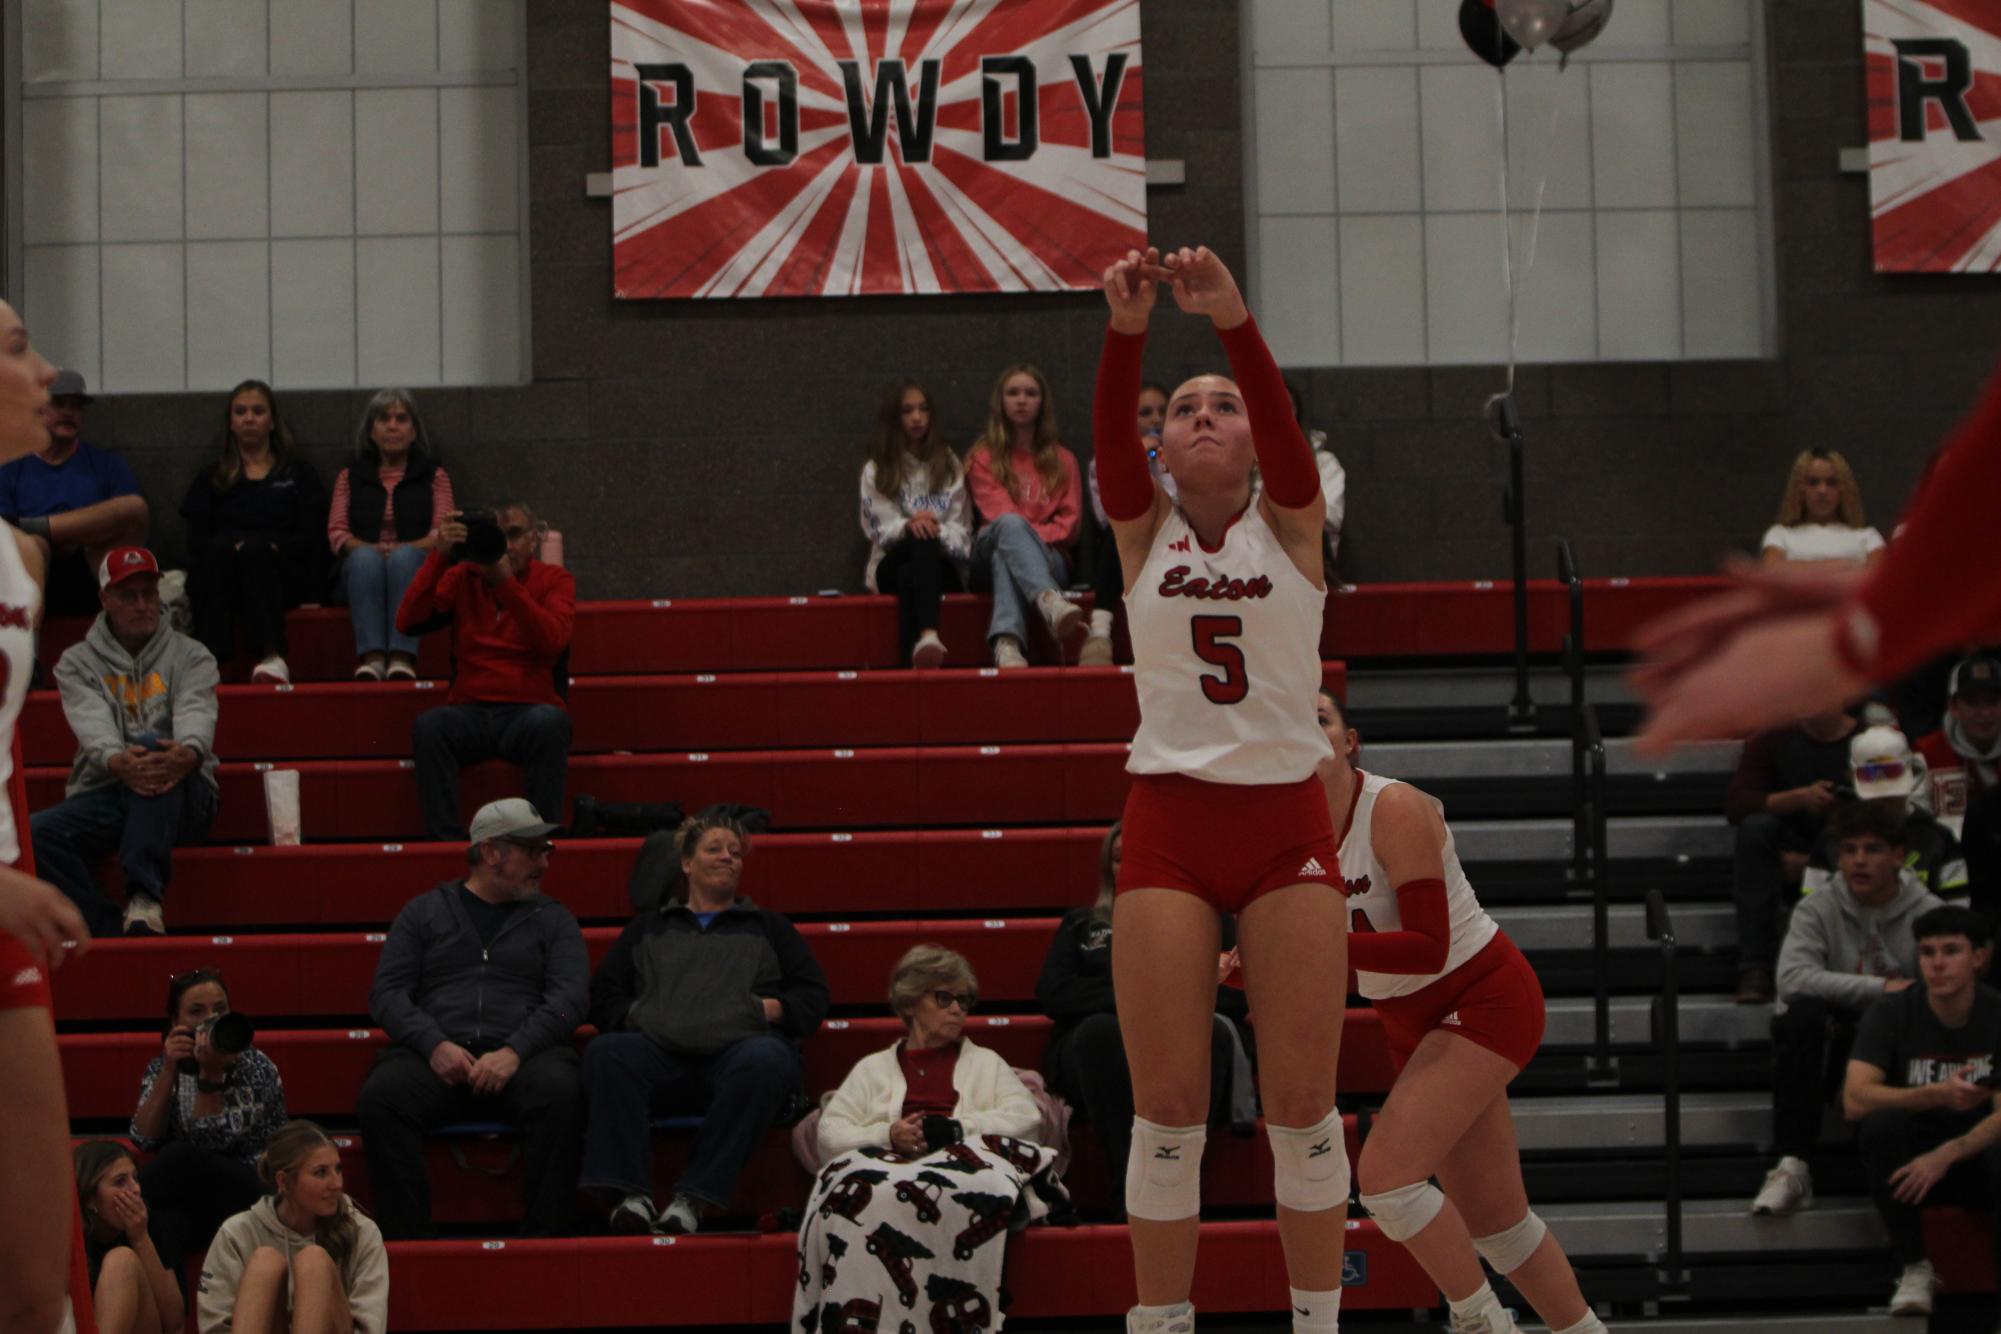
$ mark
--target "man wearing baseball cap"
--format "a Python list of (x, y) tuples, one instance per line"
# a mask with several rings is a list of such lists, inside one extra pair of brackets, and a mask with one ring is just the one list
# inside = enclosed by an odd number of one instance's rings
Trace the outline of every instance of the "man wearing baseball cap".
[(45, 601), (48, 614), (93, 614), (98, 610), (96, 572), (106, 553), (115, 547), (144, 544), (150, 515), (130, 467), (120, 456), (84, 442), (79, 435), (84, 409), (91, 401), (83, 375), (73, 370), (60, 370), (50, 386), (50, 403), (43, 413), (49, 441), (45, 447), (0, 467), (0, 516), (45, 544), (51, 556)]
[[(163, 905), (172, 876), (173, 847), (203, 840), (213, 820), (218, 800), (213, 744), (217, 713), (217, 663), (199, 642), (173, 629), (161, 615), (158, 562), (142, 547), (119, 547), (105, 555), (98, 567), (100, 613), (83, 640), (65, 651), (54, 672), (68, 725), (79, 743), (63, 802), (35, 814), (30, 821), (38, 870), (77, 903), (94, 933), (164, 934)], [(122, 917), (104, 897), (94, 875), (97, 862), (117, 851), (126, 899)]]
[(2001, 658), (1983, 652), (1965, 658), (1953, 668), (1949, 679), (1946, 717), (1941, 727), (1918, 740), (1916, 749), (1928, 766), (1932, 810), (1957, 832), (1971, 803), (1987, 792), (2001, 789)]
[(582, 1142), (583, 1098), (580, 1060), (571, 1040), (586, 1011), (589, 971), (586, 948), (575, 917), (561, 903), (540, 893), (558, 831), (527, 799), (509, 798), (482, 806), (471, 823), (467, 875), (418, 895), (399, 912), (381, 952), (370, 999), (371, 1014), (391, 1039), (364, 1083), (356, 1106), (374, 1190), (374, 1213), (386, 1239), (415, 1239), (433, 1235), (422, 1138), (427, 1131), (451, 1122), (504, 1120), (520, 1127), (524, 1137), (524, 1236), (562, 1236), (572, 1231)]
[[(1860, 730), (1850, 742), (1850, 774), (1855, 799), (1881, 805), (1901, 824), (1904, 865), (1927, 891), (1939, 895), (1958, 895), (1967, 892), (1968, 877), (1964, 857), (1955, 835), (1916, 799), (1925, 791), (1925, 761), (1915, 755), (1904, 734), (1893, 725), (1879, 724)], [(1832, 834), (1822, 839), (1811, 854), (1803, 879), (1802, 894), (1811, 894), (1828, 886), (1834, 878), (1840, 855)]]

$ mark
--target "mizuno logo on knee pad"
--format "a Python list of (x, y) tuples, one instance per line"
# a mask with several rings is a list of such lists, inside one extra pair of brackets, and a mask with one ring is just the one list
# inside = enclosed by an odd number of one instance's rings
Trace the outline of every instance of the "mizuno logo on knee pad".
[(1176, 1146), (1162, 1146), (1156, 1150), (1154, 1156), (1156, 1160), (1175, 1161), (1180, 1161), (1180, 1149)]
[(1331, 1140), (1322, 1140), (1309, 1147), (1308, 1158), (1315, 1158), (1323, 1156), (1331, 1152)]

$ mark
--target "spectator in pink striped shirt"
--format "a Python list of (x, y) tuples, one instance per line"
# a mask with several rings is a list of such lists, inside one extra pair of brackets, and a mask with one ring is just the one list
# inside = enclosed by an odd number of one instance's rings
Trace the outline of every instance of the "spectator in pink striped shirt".
[(352, 463), (337, 476), (329, 513), (328, 536), (333, 555), (343, 560), (342, 574), (357, 646), (356, 680), (415, 679), (416, 639), (396, 632), (395, 616), (404, 594), (431, 551), (439, 546), (438, 522), (455, 508), (450, 478), (438, 463), (414, 400), (406, 389), (388, 388), (375, 394), (362, 415)]

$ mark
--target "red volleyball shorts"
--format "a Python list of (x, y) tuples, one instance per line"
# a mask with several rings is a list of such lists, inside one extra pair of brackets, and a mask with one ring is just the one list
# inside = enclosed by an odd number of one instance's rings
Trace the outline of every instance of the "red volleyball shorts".
[(1412, 994), (1371, 1001), (1381, 1019), (1394, 1068), (1400, 1073), (1424, 1037), (1433, 1030), (1448, 1031), (1498, 1054), (1518, 1067), (1525, 1067), (1539, 1049), (1546, 1023), (1544, 996), (1533, 966), (1505, 934), (1498, 932), (1480, 952), (1457, 969)]
[(52, 1008), (52, 1002), (47, 971), (30, 956), (25, 948), (11, 935), (0, 933), (0, 1010), (35, 1007)]
[(1136, 888), (1165, 888), (1191, 893), (1223, 912), (1236, 913), (1266, 892), (1296, 884), (1316, 882), (1345, 892), (1324, 787), (1316, 776), (1288, 784), (1256, 785), (1223, 784), (1172, 774), (1134, 776), (1122, 817), (1122, 855), (1115, 888), (1120, 894)]

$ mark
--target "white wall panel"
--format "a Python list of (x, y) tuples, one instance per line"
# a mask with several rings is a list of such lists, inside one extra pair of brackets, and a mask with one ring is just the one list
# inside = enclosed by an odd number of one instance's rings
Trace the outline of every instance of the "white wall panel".
[(37, 99), (22, 102), (23, 159), (22, 178), (24, 238), (27, 244), (96, 241), (99, 235), (98, 215), (99, 103), (95, 99)]
[(354, 94), (347, 91), (272, 93), (270, 101), (271, 230), (274, 237), (350, 236), (354, 231)]
[(99, 250), (94, 246), (28, 247), (24, 253), (24, 286), (21, 313), (34, 345), (54, 365), (80, 371), (93, 388), (101, 385), (100, 347)]
[(1681, 356), (1680, 323), (1680, 264), (1677, 219), (1672, 211), (1599, 212), (1596, 223), (1599, 354), (1605, 360), (1672, 359)]
[(271, 382), (270, 243), (261, 241), (191, 243), (187, 248), (188, 385), (192, 388), (228, 386), (253, 377)]
[(270, 185), (267, 148), (269, 124), (267, 95), (262, 93), (192, 94), (185, 98), (187, 235), (191, 239), (263, 239), (269, 235)]
[(271, 243), (271, 330), (273, 383), (292, 388), (355, 386), (354, 241), (341, 239), (277, 241)]
[(433, 233), (438, 230), (440, 178), (437, 89), (359, 90), (355, 93), (355, 217), (357, 233), (364, 236)]
[(1369, 51), (1411, 51), (1417, 46), (1417, 0), (1365, 0), (1364, 4), (1350, 0), (1329, 0), (1332, 11), (1332, 49), (1345, 54)]
[(1752, 206), (1755, 201), (1755, 148), (1747, 129), (1753, 122), (1753, 91), (1750, 64), (1735, 62), (1682, 62), (1673, 68), (1679, 203), (1685, 206)]
[(99, 6), (99, 77), (106, 80), (177, 79), (183, 76), (183, 6), (170, 0), (112, 0)]
[(516, 90), (509, 86), (440, 89), (438, 157), (442, 174), (440, 227), (443, 232), (515, 231), (519, 224), (519, 140)]
[(275, 76), (313, 76), (344, 75), (353, 72), (354, 22), (351, 0), (269, 0), (270, 72)]
[(107, 245), (101, 250), (103, 381), (107, 389), (115, 386), (119, 392), (177, 392), (186, 388), (185, 369), (185, 280), (182, 245), (176, 244)]
[(1322, 0), (1251, 0), (1256, 38), (1255, 56), (1259, 61), (1274, 61), (1302, 53), (1318, 54), (1330, 49), (1330, 6)]
[(1500, 84), (1489, 67), (1473, 62), (1469, 56), (1467, 65), (1424, 65), (1421, 76), (1424, 207), (1433, 211), (1498, 209), (1500, 194), (1500, 159), (1502, 140), (1499, 118)]
[(1758, 227), (1754, 210), (1694, 210), (1681, 215), (1682, 290), (1686, 355), (1693, 358), (1722, 358), (1758, 356), (1763, 339)]
[(1417, 108), (1418, 82), (1416, 69), (1367, 67), (1334, 70), (1337, 188), (1343, 214), (1416, 212), (1422, 207), (1423, 190)]
[(355, 72), (362, 74), (386, 74), (435, 71), (438, 67), (438, 12), (435, 0), (354, 0), (355, 48)]
[(1487, 363), (1503, 359), (1507, 334), (1506, 290), (1502, 275), (1504, 235), (1500, 213), (1434, 214), (1425, 217), (1425, 242), (1428, 360), (1437, 363)]
[[(1528, 216), (1518, 215), (1513, 221), (1518, 317), (1518, 360), (1540, 362), (1593, 360), (1596, 354), (1595, 286), (1595, 230), (1590, 212), (1545, 212), (1537, 225)], [(1532, 268), (1530, 264), (1531, 233), (1535, 241)]]
[(1599, 64), (1583, 67), (1590, 79), (1595, 203), (1598, 208), (1669, 207), (1675, 203), (1675, 123), (1671, 71), (1667, 63)]
[(108, 96), (101, 99), (99, 182), (101, 236), (105, 242), (177, 240), (183, 236), (183, 172), (182, 98), (171, 95)]
[(186, 75), (190, 78), (262, 78), (268, 73), (267, 60), (269, 44), (267, 0), (185, 0)]
[(414, 386), (436, 384), (440, 377), (441, 349), (440, 272), (439, 242), (435, 237), (410, 238), (364, 238), (357, 243), (357, 377), (362, 385), (404, 384)]
[(1259, 76), (1255, 98), (1258, 151), (1257, 172), (1259, 207), (1266, 214), (1332, 212), (1335, 208), (1333, 109), (1333, 75), (1329, 69), (1271, 70)]
[(25, 0), (22, 23), (22, 77), (25, 83), (96, 79), (98, 71), (98, 0)]
[(1353, 365), (1421, 364), (1427, 357), (1424, 237), (1422, 216), (1409, 214), (1400, 216), (1343, 216), (1339, 224), (1340, 296), (1343, 364)]
[(521, 13), (513, 3), (493, 4), (488, 0), (439, 0), (439, 37), (438, 66), (441, 71), (490, 71), (516, 68), (520, 62), (520, 36), (517, 25)]
[(1726, 45), (1748, 43), (1751, 35), (1750, 0), (1676, 0), (1672, 6), (1673, 39), (1676, 43)]
[(442, 238), (443, 378), (448, 383), (512, 383), (520, 378), (523, 366), (522, 341), (526, 328), (520, 312), (520, 243), (517, 235), (448, 237)]
[(1263, 295), (1258, 312), (1259, 324), (1278, 360), (1285, 365), (1337, 364), (1342, 360), (1337, 225), (1332, 216), (1310, 217), (1266, 217), (1260, 226), (1259, 263)]

